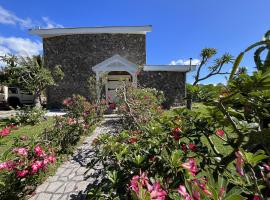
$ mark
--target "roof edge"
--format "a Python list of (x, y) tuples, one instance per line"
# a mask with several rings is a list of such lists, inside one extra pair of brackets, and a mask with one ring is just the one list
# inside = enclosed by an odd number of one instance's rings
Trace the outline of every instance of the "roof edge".
[(64, 35), (83, 34), (94, 34), (105, 33), (109, 33), (114, 34), (112, 33), (129, 34), (145, 34), (152, 31), (152, 26), (150, 25), (146, 25), (144, 26), (115, 26), (95, 27), (87, 27), (67, 28), (59, 28), (43, 29), (39, 28), (33, 29), (29, 29), (29, 33), (33, 35), (37, 35), (43, 38), (58, 36)]
[(143, 70), (146, 71), (169, 71), (182, 72), (186, 72), (195, 71), (197, 65), (144, 65), (144, 66)]

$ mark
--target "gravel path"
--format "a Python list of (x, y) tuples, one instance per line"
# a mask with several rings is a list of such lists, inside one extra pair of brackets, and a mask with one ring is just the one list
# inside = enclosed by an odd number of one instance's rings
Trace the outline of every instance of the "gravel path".
[(91, 161), (93, 154), (91, 146), (92, 142), (99, 134), (104, 133), (116, 133), (119, 127), (119, 119), (111, 116), (107, 116), (103, 121), (100, 126), (95, 129), (91, 136), (87, 137), (84, 142), (81, 146), (77, 148), (75, 152), (71, 158), (60, 166), (57, 170), (55, 175), (50, 177), (41, 185), (35, 190), (35, 195), (30, 198), (30, 200), (65, 200), (69, 199), (76, 200), (82, 200), (86, 199), (86, 190), (88, 186), (94, 184), (98, 178), (94, 178), (95, 171), (101, 168), (101, 166), (97, 165), (93, 168), (91, 170), (87, 171), (86, 165)]

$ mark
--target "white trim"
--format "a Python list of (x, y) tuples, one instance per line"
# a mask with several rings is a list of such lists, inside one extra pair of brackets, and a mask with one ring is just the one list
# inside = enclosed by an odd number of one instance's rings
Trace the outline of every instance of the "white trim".
[(185, 72), (193, 71), (195, 70), (197, 65), (144, 65), (144, 66), (143, 70), (146, 71), (168, 71)]
[(131, 73), (132, 74), (137, 72), (138, 70), (138, 66), (135, 64), (131, 62), (117, 54), (113, 56), (98, 64), (93, 67), (92, 68), (93, 71), (97, 73), (97, 72), (101, 72), (118, 71), (126, 71)]
[(152, 31), (152, 26), (150, 25), (146, 25), (148, 26), (118, 26), (98, 27), (89, 27), (69, 28), (62, 28), (42, 29), (29, 29), (29, 33), (33, 35), (37, 35), (43, 38), (45, 38), (63, 35), (83, 34), (107, 33), (111, 33), (130, 34), (145, 34)]

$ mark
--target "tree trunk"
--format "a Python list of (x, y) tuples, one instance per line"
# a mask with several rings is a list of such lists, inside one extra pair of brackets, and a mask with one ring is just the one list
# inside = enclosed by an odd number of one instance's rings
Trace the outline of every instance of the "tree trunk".
[(34, 106), (38, 108), (39, 108), (43, 107), (41, 105), (41, 100), (40, 95), (41, 94), (37, 93), (34, 95)]
[(192, 98), (190, 97), (187, 98), (186, 107), (187, 109), (192, 110)]

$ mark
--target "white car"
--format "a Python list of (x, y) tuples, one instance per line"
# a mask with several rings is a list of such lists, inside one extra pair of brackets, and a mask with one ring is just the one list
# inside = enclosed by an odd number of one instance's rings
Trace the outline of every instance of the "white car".
[(18, 107), (16, 106), (21, 106), (27, 104), (33, 104), (34, 102), (34, 98), (33, 94), (24, 90), (20, 90), (19, 88), (15, 87), (0, 86), (0, 104), (4, 105), (5, 106), (10, 106), (14, 108)]

